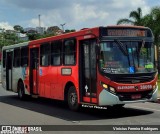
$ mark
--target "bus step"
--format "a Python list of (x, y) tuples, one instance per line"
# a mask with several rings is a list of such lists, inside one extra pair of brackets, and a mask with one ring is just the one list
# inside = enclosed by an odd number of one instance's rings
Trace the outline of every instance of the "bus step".
[(32, 93), (31, 97), (34, 98), (38, 98), (38, 95), (33, 95)]

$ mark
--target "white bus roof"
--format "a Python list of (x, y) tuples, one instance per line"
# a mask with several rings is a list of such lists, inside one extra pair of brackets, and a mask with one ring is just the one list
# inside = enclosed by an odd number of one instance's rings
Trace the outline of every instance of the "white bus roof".
[(29, 42), (25, 42), (17, 44), (7, 46), (3, 46), (2, 50), (11, 49), (13, 49), (19, 47), (28, 46)]

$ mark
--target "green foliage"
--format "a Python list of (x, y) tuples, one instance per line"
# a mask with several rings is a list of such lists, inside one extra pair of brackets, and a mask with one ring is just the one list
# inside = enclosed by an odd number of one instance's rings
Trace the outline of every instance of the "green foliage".
[(53, 33), (47, 33), (49, 34), (46, 33), (42, 34), (34, 33), (30, 34), (32, 33), (28, 34), (27, 35), (29, 39), (30, 40), (34, 40), (38, 39), (45, 38), (53, 36), (55, 36), (55, 34)]
[(29, 40), (36, 40), (37, 34), (35, 33), (31, 33), (27, 34)]
[(131, 11), (129, 15), (130, 16), (128, 17), (132, 19), (129, 19), (124, 18), (117, 21), (117, 25), (122, 24), (127, 24), (138, 25), (142, 25), (143, 24), (142, 21), (143, 23), (142, 19), (143, 21), (142, 12), (141, 8), (137, 8), (137, 10), (135, 11)]
[(77, 30), (73, 29), (70, 29), (72, 30), (67, 29), (66, 31), (65, 29), (65, 33), (75, 32)]
[(19, 31), (20, 33), (24, 33), (24, 31), (23, 27), (20, 26), (20, 25), (16, 25), (13, 27), (15, 31)]
[(153, 33), (155, 37), (155, 42), (157, 45), (159, 41), (160, 29), (160, 23), (159, 25), (160, 19), (160, 7), (154, 7), (153, 9), (152, 7), (150, 14), (149, 14), (145, 16), (144, 17), (144, 26), (146, 26), (152, 29)]
[(2, 32), (4, 33), (0, 33), (0, 48), (2, 48), (4, 46), (11, 45), (19, 42), (18, 39), (18, 38), (15, 33), (10, 33)]
[(48, 34), (46, 33), (42, 35), (38, 34), (37, 33), (36, 39), (47, 38), (48, 37), (55, 36), (55, 34), (54, 33), (50, 33)]

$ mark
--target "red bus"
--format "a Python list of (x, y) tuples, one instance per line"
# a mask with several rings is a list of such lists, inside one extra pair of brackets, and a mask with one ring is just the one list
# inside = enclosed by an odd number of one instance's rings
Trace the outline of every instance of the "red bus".
[(20, 99), (23, 99), (26, 95), (49, 98), (54, 99), (67, 101), (70, 109), (77, 110), (80, 104), (86, 104), (100, 106), (105, 106), (122, 107), (124, 104), (129, 103), (153, 101), (157, 100), (158, 87), (157, 84), (157, 70), (155, 66), (155, 52), (153, 43), (154, 39), (152, 32), (149, 28), (138, 26), (109, 26), (105, 27), (86, 28), (79, 31), (41, 39), (19, 44), (8, 46), (4, 46), (2, 50), (2, 86), (9, 91), (17, 92)]

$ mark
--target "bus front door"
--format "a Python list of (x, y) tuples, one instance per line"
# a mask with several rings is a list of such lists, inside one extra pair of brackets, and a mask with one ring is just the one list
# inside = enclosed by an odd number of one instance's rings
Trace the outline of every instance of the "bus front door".
[(30, 72), (29, 70), (30, 74), (29, 78), (30, 88), (30, 94), (33, 95), (38, 95), (38, 90), (39, 86), (38, 82), (39, 84), (39, 48), (31, 48), (30, 51)]
[(13, 51), (9, 51), (11, 52), (6, 52), (6, 90), (12, 90), (12, 70), (13, 64), (12, 66), (13, 60)]
[(80, 41), (80, 53), (79, 57), (80, 63), (80, 72), (79, 70), (80, 78), (80, 99), (83, 103), (84, 102), (96, 103), (96, 96), (97, 92), (96, 83), (96, 51), (95, 53), (96, 40), (90, 40), (92, 39), (88, 40)]

